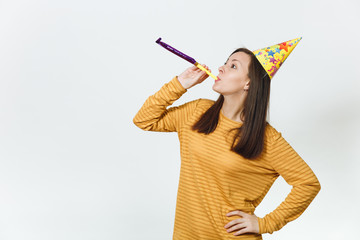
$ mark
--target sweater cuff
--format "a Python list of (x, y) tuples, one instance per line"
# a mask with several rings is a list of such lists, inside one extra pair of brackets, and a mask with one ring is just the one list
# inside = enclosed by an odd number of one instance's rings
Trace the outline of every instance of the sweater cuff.
[(171, 86), (172, 84), (172, 87), (178, 91), (178, 92), (183, 94), (183, 93), (187, 92), (187, 88), (186, 90), (181, 84), (178, 79), (178, 76), (175, 76), (169, 83)]
[(264, 218), (262, 218), (258, 217), (259, 230), (259, 234), (267, 233), (266, 232), (266, 228), (265, 223), (266, 225)]

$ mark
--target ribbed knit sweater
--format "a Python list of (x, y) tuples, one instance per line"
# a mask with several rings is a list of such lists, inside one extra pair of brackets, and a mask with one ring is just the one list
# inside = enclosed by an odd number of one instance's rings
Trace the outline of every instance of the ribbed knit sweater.
[[(208, 240), (231, 239), (262, 239), (262, 233), (272, 233), (280, 229), (289, 222), (299, 217), (309, 205), (321, 189), (320, 183), (312, 170), (275, 128), (268, 123), (266, 127), (263, 153), (255, 160), (249, 160), (230, 150), (235, 131), (229, 132), (230, 129), (238, 128), (243, 124), (225, 117), (220, 110), (219, 120), (216, 130), (208, 135), (191, 130), (192, 125), (197, 121), (206, 110), (214, 104), (214, 100), (204, 99), (197, 99), (176, 107), (167, 108), (188, 91), (180, 84), (176, 75), (171, 81), (163, 85), (161, 89), (147, 99), (132, 121), (137, 126), (145, 131), (177, 132), (180, 143), (181, 166), (177, 196), (173, 236), (173, 240)], [(241, 217), (237, 216), (226, 217), (226, 214), (237, 209), (250, 214), (254, 214), (255, 209), (261, 202), (275, 181), (281, 175), (292, 187), (291, 191), (280, 205), (274, 210), (263, 217), (258, 217), (259, 234), (251, 233), (234, 236), (234, 232), (228, 233), (224, 227), (228, 222)]]

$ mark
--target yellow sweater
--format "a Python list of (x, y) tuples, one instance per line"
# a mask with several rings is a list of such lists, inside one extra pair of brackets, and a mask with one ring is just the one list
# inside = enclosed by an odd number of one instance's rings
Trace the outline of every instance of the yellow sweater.
[[(266, 128), (263, 154), (256, 160), (249, 160), (229, 150), (234, 135), (227, 133), (230, 129), (237, 128), (243, 124), (227, 118), (220, 111), (219, 122), (215, 131), (208, 135), (192, 131), (191, 127), (199, 118), (215, 101), (205, 99), (199, 99), (188, 102), (180, 106), (168, 108), (173, 102), (182, 96), (187, 90), (183, 88), (176, 76), (153, 95), (148, 98), (136, 115), (133, 120), (136, 126), (147, 131), (177, 132), (180, 142), (181, 164), (174, 225), (173, 240), (208, 240), (231, 239), (262, 239), (262, 233), (272, 233), (280, 229), (289, 222), (299, 217), (309, 205), (320, 190), (321, 186), (317, 178), (311, 169), (286, 141), (278, 131), (269, 124)], [(293, 186), (291, 191), (282, 203), (273, 211), (262, 218), (258, 217), (260, 234), (250, 233), (234, 236), (234, 232), (228, 233), (224, 227), (228, 222), (241, 217), (237, 216), (226, 217), (226, 214), (234, 210), (239, 210), (252, 214), (280, 174), (287, 183)]]

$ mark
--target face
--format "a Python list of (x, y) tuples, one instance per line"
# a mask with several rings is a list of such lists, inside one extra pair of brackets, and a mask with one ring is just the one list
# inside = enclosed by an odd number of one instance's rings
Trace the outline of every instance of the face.
[(213, 86), (213, 90), (223, 95), (232, 95), (243, 94), (244, 90), (248, 90), (250, 84), (250, 80), (248, 76), (248, 69), (251, 59), (249, 55), (243, 52), (237, 52), (232, 54), (227, 61), (223, 66), (219, 67), (219, 71), (218, 80), (216, 80)]

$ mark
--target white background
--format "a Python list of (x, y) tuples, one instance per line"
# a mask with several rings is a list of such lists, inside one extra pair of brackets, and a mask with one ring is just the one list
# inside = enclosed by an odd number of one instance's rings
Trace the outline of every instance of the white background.
[[(358, 1), (198, 1), (142, 0), (136, 1), (86, 0), (31, 1), (1, 0), (0, 7), (0, 240), (117, 239), (132, 240), (138, 239), (159, 240), (172, 238), (180, 162), (179, 145), (176, 133), (145, 132), (135, 126), (132, 120), (144, 101), (164, 84), (189, 67), (189, 63), (174, 55), (155, 43), (158, 38), (209, 66), (215, 75), (231, 52), (242, 45), (254, 50), (302, 36), (303, 38), (275, 76), (271, 84), (270, 122), (304, 159), (313, 170), (321, 183), (322, 189), (304, 213), (297, 219), (272, 234), (263, 234), (263, 239), (354, 239), (359, 228), (359, 169), (360, 123), (359, 42), (360, 5)], [(262, 217), (272, 211), (285, 199), (291, 188), (280, 176), (254, 214)], [(218, 95), (211, 89), (214, 79), (208, 78), (204, 83), (191, 89), (173, 105), (178, 105), (197, 98), (217, 99)]]

